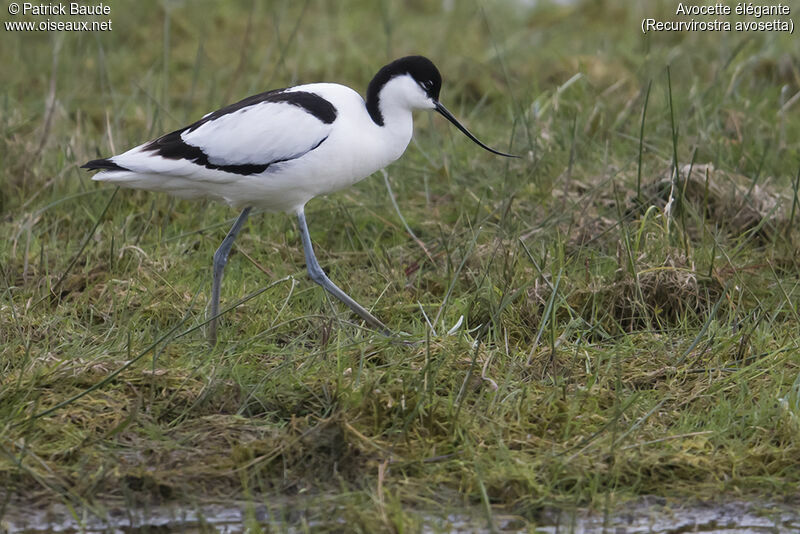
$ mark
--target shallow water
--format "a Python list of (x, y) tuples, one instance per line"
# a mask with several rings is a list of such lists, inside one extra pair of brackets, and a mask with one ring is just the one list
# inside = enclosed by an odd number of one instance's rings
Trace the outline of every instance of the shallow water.
[[(59, 505), (45, 509), (25, 510), (20, 505), (10, 509), (0, 521), (0, 532), (11, 534), (37, 534), (46, 532), (71, 533), (118, 533), (133, 534), (155, 532), (162, 534), (180, 533), (238, 533), (247, 531), (249, 526), (273, 527), (280, 531), (299, 532), (318, 527), (340, 529), (345, 527), (343, 520), (334, 518), (324, 521), (308, 519), (307, 510), (282, 508), (273, 514), (269, 513), (266, 506), (241, 504), (231, 505), (211, 504), (196, 508), (156, 507), (145, 509), (108, 508), (103, 519), (84, 511), (76, 517), (66, 507)], [(790, 505), (736, 502), (723, 504), (669, 505), (658, 499), (646, 500), (627, 506), (624, 511), (606, 515), (584, 511), (547, 511), (535, 526), (529, 525), (520, 518), (495, 517), (495, 528), (501, 532), (582, 533), (606, 532), (616, 534), (658, 533), (673, 534), (694, 532), (734, 534), (800, 532), (800, 513)], [(480, 533), (491, 531), (479, 510), (462, 509), (447, 515), (439, 515), (412, 510), (425, 526), (424, 532)]]
[[(629, 505), (626, 509), (607, 516), (583, 512), (563, 513), (550, 520), (551, 525), (538, 527), (535, 532), (550, 533), (584, 533), (605, 532), (617, 534), (661, 533), (677, 534), (694, 532), (736, 534), (767, 533), (800, 533), (800, 515), (797, 508), (783, 504), (737, 502), (687, 505), (667, 504), (661, 499), (646, 499), (641, 502)], [(654, 505), (653, 500), (662, 502)]]

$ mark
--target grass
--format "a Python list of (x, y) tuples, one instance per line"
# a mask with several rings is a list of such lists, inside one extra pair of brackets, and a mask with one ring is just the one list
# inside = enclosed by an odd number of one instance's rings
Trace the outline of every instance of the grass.
[[(800, 61), (792, 36), (774, 33), (640, 33), (642, 16), (670, 17), (671, 2), (634, 6), (614, 1), (529, 10), (505, 2), (381, 4), (357, 2), (145, 3), (143, 7), (112, 6), (112, 33), (3, 33), (0, 190), (2, 287), (0, 345), (0, 511), (24, 503), (66, 502), (73, 506), (248, 499), (265, 502), (278, 496), (316, 496), (322, 509), (363, 531), (419, 529), (417, 511), (476, 506), (489, 524), (509, 514), (532, 526), (547, 505), (603, 508), (646, 494), (684, 499), (710, 496), (796, 497), (800, 474), (800, 337), (797, 222), (800, 122), (796, 119)], [(250, 217), (225, 273), (220, 343), (209, 351), (203, 333), (212, 254), (236, 215), (225, 206), (97, 185), (78, 165), (123, 150), (253, 92), (300, 82), (333, 80), (362, 89), (383, 62), (414, 51), (433, 57), (446, 79), (441, 100), (488, 144), (523, 155), (511, 162), (485, 154), (442, 121), (420, 113), (409, 151), (387, 171), (398, 213), (380, 176), (308, 205), (307, 214), (318, 257), (332, 279), (394, 329), (421, 343), (399, 345), (368, 330), (306, 278), (300, 241), (292, 218), (278, 213)]]

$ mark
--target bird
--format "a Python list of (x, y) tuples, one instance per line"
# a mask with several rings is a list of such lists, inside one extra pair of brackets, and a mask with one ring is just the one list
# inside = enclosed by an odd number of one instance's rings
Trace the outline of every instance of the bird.
[(251, 96), (205, 115), (195, 122), (117, 155), (88, 162), (80, 167), (95, 172), (93, 180), (115, 184), (121, 187), (168, 193), (181, 198), (210, 198), (242, 211), (213, 256), (211, 301), (208, 319), (208, 342), (213, 347), (217, 341), (217, 324), (222, 278), (233, 243), (253, 209), (294, 214), (300, 232), (308, 275), (316, 283), (345, 304), (369, 326), (388, 336), (393, 335), (389, 328), (331, 281), (320, 266), (314, 253), (305, 215), (305, 206), (313, 197), (331, 193), (354, 184), (400, 158), (413, 136), (413, 110), (432, 110), (442, 115), (471, 140), (487, 151), (505, 157), (518, 157), (491, 148), (480, 141), (439, 102), (442, 81), (440, 72), (430, 59), (417, 55), (399, 58), (380, 68), (367, 86), (366, 99), (349, 87), (334, 83), (313, 83), (272, 90)]

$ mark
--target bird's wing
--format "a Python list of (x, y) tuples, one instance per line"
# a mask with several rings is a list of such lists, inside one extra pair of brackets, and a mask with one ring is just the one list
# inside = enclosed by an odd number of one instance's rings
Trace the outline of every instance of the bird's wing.
[(141, 173), (152, 173), (182, 176), (194, 175), (199, 168), (219, 170), (230, 174), (249, 175), (263, 173), (270, 165), (298, 158), (321, 145), (330, 133), (337, 116), (336, 108), (327, 100), (311, 92), (296, 90), (279, 90), (253, 96), (209, 114), (193, 124), (107, 160), (96, 160), (97, 164), (94, 168), (108, 168), (108, 162), (125, 170)]

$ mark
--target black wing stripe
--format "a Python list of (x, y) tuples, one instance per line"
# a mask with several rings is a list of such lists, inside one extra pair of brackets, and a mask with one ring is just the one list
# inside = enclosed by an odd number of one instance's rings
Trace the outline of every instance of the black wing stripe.
[(337, 116), (337, 110), (329, 101), (313, 93), (300, 91), (287, 91), (281, 89), (255, 95), (211, 113), (193, 124), (165, 135), (145, 145), (144, 150), (153, 152), (165, 158), (177, 160), (187, 160), (210, 169), (220, 170), (235, 174), (246, 175), (261, 174), (272, 164), (296, 159), (320, 146), (327, 136), (305, 152), (265, 163), (225, 164), (221, 165), (210, 162), (207, 154), (200, 148), (186, 143), (181, 136), (185, 132), (192, 132), (204, 124), (231, 113), (262, 103), (279, 103), (283, 102), (300, 107), (325, 124), (332, 124)]
[(251, 175), (263, 173), (271, 165), (296, 159), (319, 147), (327, 138), (327, 136), (305, 152), (285, 158), (264, 163), (230, 164), (219, 165), (210, 162), (207, 154), (200, 148), (187, 143), (181, 138), (182, 129), (162, 137), (148, 144), (144, 149), (153, 151), (164, 158), (178, 160), (183, 159), (208, 168), (241, 175)]
[(286, 91), (286, 89), (279, 89), (251, 96), (233, 104), (229, 105), (207, 115), (201, 119), (185, 128), (186, 132), (191, 132), (206, 123), (217, 119), (225, 115), (262, 103), (279, 103), (284, 102), (301, 108), (325, 124), (332, 124), (337, 117), (337, 111), (331, 102), (316, 94), (303, 91)]
[(80, 167), (90, 170), (105, 170), (126, 171), (130, 170), (115, 163), (109, 159), (97, 159), (88, 162)]
[[(186, 143), (181, 136), (185, 132), (192, 132), (202, 125), (234, 112), (263, 103), (286, 103), (299, 107), (325, 124), (331, 124), (336, 120), (338, 113), (332, 103), (320, 96), (310, 92), (279, 89), (258, 94), (217, 110), (188, 126), (165, 135), (146, 144), (142, 150), (154, 153), (168, 159), (190, 161), (208, 168), (241, 175), (250, 175), (263, 173), (272, 164), (296, 159), (320, 146), (327, 138), (327, 136), (305, 152), (265, 163), (224, 164), (222, 165), (211, 163), (207, 154), (200, 148)], [(130, 171), (108, 159), (97, 159), (87, 163), (81, 167), (91, 170), (113, 170)]]

